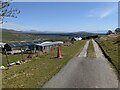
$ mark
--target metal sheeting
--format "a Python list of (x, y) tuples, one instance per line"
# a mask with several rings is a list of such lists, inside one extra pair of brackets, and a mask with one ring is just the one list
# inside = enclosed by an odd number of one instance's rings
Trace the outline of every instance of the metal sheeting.
[(28, 44), (25, 42), (21, 42), (19, 43), (23, 46), (27, 46)]
[(17, 42), (11, 43), (7, 43), (9, 46), (13, 48), (14, 47), (18, 47), (27, 46), (31, 46), (37, 44), (39, 44), (43, 41), (33, 41), (31, 42)]
[(44, 41), (33, 41), (31, 42), (21, 42), (7, 43), (7, 45), (8, 45), (12, 48), (16, 47), (29, 46), (37, 45), (38, 46), (48, 46), (60, 44), (63, 44), (63, 42), (61, 41), (52, 42), (48, 41), (42, 42)]
[(33, 42), (26, 42), (28, 47), (29, 46), (35, 45), (35, 43)]
[(61, 41), (58, 41), (54, 42), (51, 43), (55, 44), (61, 44), (65, 43)]
[(1, 43), (0, 41), (0, 47), (3, 48), (5, 47), (3, 46), (7, 43)]
[(57, 41), (55, 42), (44, 42), (40, 44), (35, 44), (38, 46), (43, 46), (41, 47), (46, 46), (50, 46), (54, 45), (63, 44), (63, 42), (61, 41)]
[(14, 42), (16, 43), (6, 43), (11, 47), (18, 47), (23, 46), (18, 42)]
[(37, 41), (33, 41), (34, 44), (38, 44), (39, 42), (39, 44), (43, 42), (44, 41), (39, 41), (41, 40)]

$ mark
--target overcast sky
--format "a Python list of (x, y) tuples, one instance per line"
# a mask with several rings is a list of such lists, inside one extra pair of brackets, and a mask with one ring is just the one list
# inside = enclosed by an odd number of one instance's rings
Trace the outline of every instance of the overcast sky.
[(45, 2), (47, 3), (39, 2), (15, 2), (10, 5), (13, 7), (18, 8), (21, 12), (18, 16), (18, 18), (10, 18), (6, 19), (8, 22), (4, 24), (3, 23), (3, 28), (10, 28), (15, 29), (21, 31), (37, 30), (38, 31), (57, 32), (76, 32), (80, 31), (95, 32), (107, 32), (109, 28), (110, 29), (113, 30), (118, 27), (118, 3), (116, 2)]

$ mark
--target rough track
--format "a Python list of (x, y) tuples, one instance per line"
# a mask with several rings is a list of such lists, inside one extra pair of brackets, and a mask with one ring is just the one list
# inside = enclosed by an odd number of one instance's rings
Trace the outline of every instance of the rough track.
[(61, 69), (59, 73), (58, 73), (50, 80), (42, 87), (45, 88), (118, 88), (118, 83), (117, 76), (114, 71), (111, 67), (110, 63), (106, 60), (100, 49), (97, 44), (93, 39), (92, 42), (93, 40), (94, 49), (95, 47), (96, 58), (91, 58), (91, 59), (86, 57), (87, 55), (86, 51), (89, 44), (89, 41), (87, 41), (84, 47), (79, 56), (74, 58), (70, 60), (66, 66)]

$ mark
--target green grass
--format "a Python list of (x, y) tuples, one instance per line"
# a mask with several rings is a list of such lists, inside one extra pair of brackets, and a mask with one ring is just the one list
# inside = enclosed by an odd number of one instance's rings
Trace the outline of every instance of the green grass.
[[(14, 55), (8, 55), (7, 54), (9, 63), (12, 63), (13, 62), (22, 60), (22, 54), (16, 54)], [(6, 66), (8, 64), (7, 61), (6, 55), (2, 55), (2, 65)], [(29, 54), (23, 54), (23, 58), (26, 58), (28, 55)]]
[(14, 41), (18, 42), (19, 41), (30, 41), (40, 39), (44, 39), (47, 40), (45, 39), (50, 40), (68, 40), (68, 36), (52, 35), (37, 35), (33, 34), (23, 33), (15, 31), (7, 30), (3, 30), (1, 31), (0, 29), (0, 37), (2, 38), (2, 42), (7, 42)]
[(3, 83), (3, 88), (37, 88), (41, 86), (47, 81), (63, 67), (72, 57), (76, 55), (76, 53), (82, 48), (85, 43), (85, 41), (77, 41), (79, 42), (75, 42), (75, 44), (68, 45), (70, 46), (65, 45), (61, 47), (61, 52), (63, 57), (64, 58), (60, 59), (54, 57), (57, 56), (57, 49), (53, 50), (52, 51), (38, 57), (34, 57), (31, 61), (24, 64), (14, 66), (7, 70), (3, 71), (3, 79), (2, 77)]
[(2, 54), (0, 54), (0, 67), (2, 64)]
[[(112, 64), (113, 62), (115, 66), (120, 73), (120, 60), (119, 62), (120, 58), (118, 54), (120, 47), (120, 43), (116, 43), (117, 39), (113, 38), (110, 39), (106, 40), (98, 40), (100, 39), (97, 40), (107, 55), (108, 56), (109, 56), (112, 62)], [(119, 76), (120, 76), (120, 75), (119, 74)]]
[(95, 57), (95, 53), (93, 45), (92, 40), (90, 40), (89, 45), (87, 51), (87, 57), (94, 58)]

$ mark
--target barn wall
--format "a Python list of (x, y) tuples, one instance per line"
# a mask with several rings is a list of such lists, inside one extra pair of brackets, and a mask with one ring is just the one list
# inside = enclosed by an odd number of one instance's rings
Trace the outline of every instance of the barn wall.
[(4, 47), (4, 51), (6, 48), (6, 51), (12, 51), (12, 49), (7, 43)]

